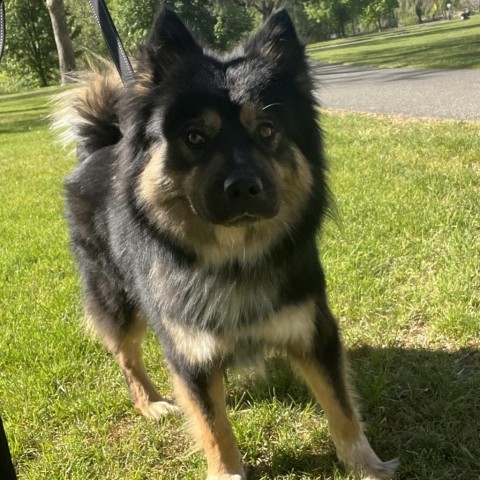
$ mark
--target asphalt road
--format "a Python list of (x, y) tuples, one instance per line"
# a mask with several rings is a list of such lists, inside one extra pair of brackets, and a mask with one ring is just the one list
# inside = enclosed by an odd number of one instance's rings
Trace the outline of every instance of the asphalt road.
[(381, 69), (366, 67), (317, 64), (315, 68), (320, 82), (319, 99), (323, 107), (341, 110), (387, 114), (423, 118), (470, 120), (480, 121), (480, 70), (422, 70), (400, 69)]

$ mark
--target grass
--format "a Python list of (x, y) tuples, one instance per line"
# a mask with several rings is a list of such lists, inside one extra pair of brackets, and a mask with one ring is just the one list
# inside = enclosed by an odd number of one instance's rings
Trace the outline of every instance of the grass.
[(445, 69), (480, 68), (480, 58), (478, 54), (480, 47), (480, 14), (466, 21), (456, 20), (431, 23), (391, 30), (378, 34), (372, 34), (327, 42), (318, 43), (309, 46), (308, 51), (314, 59), (323, 62), (394, 68), (434, 68)]
[[(478, 320), (480, 301), (480, 214), (477, 201), (480, 196), (480, 124), (463, 122), (429, 122), (333, 113), (323, 115), (332, 179), (338, 206), (338, 221), (329, 221), (319, 243), (327, 273), (331, 303), (342, 325), (372, 442), (382, 458), (401, 456), (400, 480), (472, 480), (480, 470), (480, 396), (480, 330)], [(63, 217), (62, 180), (75, 162), (56, 146), (43, 118), (48, 111), (45, 91), (0, 97), (0, 324), (0, 408), (20, 480), (157, 479), (203, 479), (205, 465), (201, 454), (193, 452), (181, 418), (168, 418), (157, 425), (140, 417), (133, 411), (118, 367), (95, 341), (85, 338), (79, 322), (81, 316), (80, 293)], [(346, 479), (336, 461), (325, 419), (306, 390), (277, 359), (268, 363), (271, 384), (250, 376), (230, 375), (230, 414), (251, 479)], [(150, 336), (146, 346), (146, 363), (162, 393), (170, 395), (169, 381), (157, 343)]]

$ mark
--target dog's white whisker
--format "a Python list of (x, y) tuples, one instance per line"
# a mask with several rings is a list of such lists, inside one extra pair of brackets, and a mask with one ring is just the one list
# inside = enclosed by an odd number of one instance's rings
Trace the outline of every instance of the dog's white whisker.
[(262, 108), (262, 111), (264, 111), (271, 107), (276, 106), (282, 106), (282, 104), (280, 103), (272, 103), (268, 105), (267, 105)]

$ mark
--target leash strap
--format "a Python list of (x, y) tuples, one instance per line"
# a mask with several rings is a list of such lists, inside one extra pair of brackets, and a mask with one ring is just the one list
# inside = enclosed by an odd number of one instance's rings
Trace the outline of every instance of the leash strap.
[(4, 52), (5, 40), (6, 35), (5, 14), (5, 10), (4, 1), (0, 0), (0, 60), (1, 60)]
[(8, 444), (2, 421), (0, 416), (0, 456), (1, 478), (4, 480), (15, 480), (17, 479), (14, 468), (12, 462)]
[(95, 19), (102, 33), (111, 56), (119, 73), (123, 83), (125, 86), (133, 81), (134, 77), (134, 72), (127, 55), (116, 28), (111, 17), (108, 9), (105, 0), (88, 0), (90, 6)]

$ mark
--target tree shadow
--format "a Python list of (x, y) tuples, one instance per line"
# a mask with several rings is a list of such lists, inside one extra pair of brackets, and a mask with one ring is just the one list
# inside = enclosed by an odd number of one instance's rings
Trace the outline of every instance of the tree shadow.
[(15, 102), (34, 99), (37, 98), (44, 97), (47, 95), (54, 93), (47, 90), (49, 89), (45, 90), (40, 89), (40, 90), (21, 92), (10, 94), (0, 94), (0, 99), (3, 101), (15, 101)]
[[(396, 480), (471, 480), (478, 477), (480, 466), (480, 350), (466, 348), (454, 351), (415, 349), (396, 347), (378, 349), (365, 346), (359, 346), (349, 351), (352, 370), (352, 378), (361, 399), (362, 412), (367, 428), (367, 434), (380, 457), (385, 459), (400, 457), (401, 465)], [(255, 402), (274, 398), (286, 405), (299, 404), (307, 406), (311, 401), (311, 395), (280, 358), (267, 360), (267, 369), (271, 381), (248, 378), (242, 382), (235, 382), (233, 394), (237, 401), (237, 407), (244, 403), (254, 408)], [(273, 478), (293, 472), (309, 472), (303, 476), (290, 478), (320, 478), (331, 473), (335, 460), (334, 448), (330, 446), (320, 456), (308, 448), (281, 452), (282, 458), (250, 460), (249, 479)]]
[[(478, 53), (480, 46), (480, 39), (471, 37), (457, 38), (453, 46), (451, 39), (446, 38), (442, 40), (434, 39), (429, 43), (414, 49), (409, 45), (389, 45), (381, 41), (373, 41), (366, 44), (359, 44), (358, 47), (366, 50), (360, 57), (358, 49), (354, 49), (350, 52), (339, 53), (339, 58), (342, 64), (389, 65), (395, 65), (401, 68), (409, 68), (413, 65), (420, 65), (426, 63), (426, 58), (433, 69), (474, 69), (479, 67)], [(330, 63), (332, 68), (324, 68), (325, 64), (315, 69), (320, 76), (336, 73), (335, 66)], [(365, 66), (359, 66), (357, 72), (365, 72), (376, 70)], [(315, 56), (317, 61), (322, 62), (321, 51), (316, 51)], [(427, 37), (435, 32), (426, 32), (422, 35)], [(356, 44), (351, 44), (352, 49)]]
[[(411, 29), (407, 30), (402, 28), (390, 30), (385, 30), (381, 33), (375, 32), (370, 32), (360, 33), (357, 35), (348, 37), (338, 44), (324, 44), (321, 42), (313, 46), (309, 46), (308, 53), (317, 53), (326, 50), (340, 49), (350, 47), (357, 45), (376, 44), (381, 45), (387, 40), (405, 39), (411, 37), (424, 37), (437, 36), (442, 34), (446, 34), (454, 30), (459, 31), (458, 22), (452, 22), (447, 25), (442, 25), (441, 31), (436, 28), (431, 30), (430, 27), (439, 25), (437, 23), (431, 23), (425, 23), (421, 26), (417, 25), (415, 29)], [(469, 30), (478, 29), (478, 23), (472, 23), (467, 25), (463, 22), (461, 32), (464, 33)]]
[[(54, 92), (48, 90), (43, 90), (28, 92), (22, 92), (14, 94), (10, 94), (0, 95), (0, 99), (2, 103), (0, 110), (0, 133), (12, 134), (17, 133), (21, 133), (37, 129), (49, 125), (48, 113), (49, 115), (50, 108), (48, 104), (48, 100)], [(36, 101), (32, 101), (38, 98), (43, 98), (44, 102)]]
[(4, 133), (6, 134), (23, 133), (29, 131), (35, 130), (39, 128), (43, 128), (48, 125), (48, 119), (38, 119), (36, 115), (35, 117), (22, 119), (6, 123), (0, 123), (0, 134)]
[(40, 111), (41, 112), (46, 110), (45, 106), (43, 105), (39, 105), (41, 106), (30, 106), (27, 108), (19, 108), (11, 110), (0, 110), (0, 119), (1, 119), (3, 115), (18, 114), (26, 114), (30, 112), (36, 112)]

